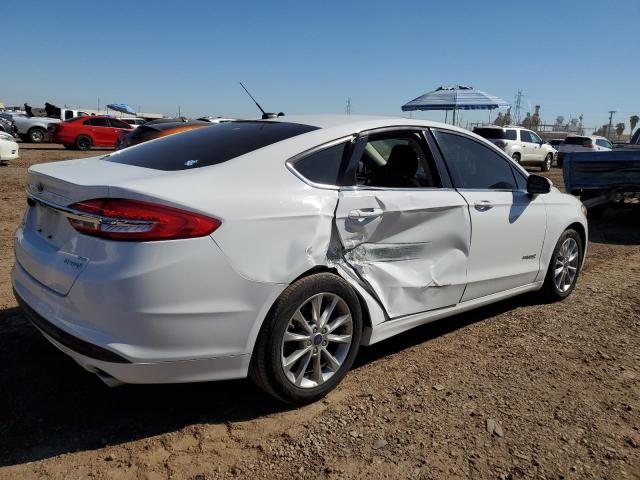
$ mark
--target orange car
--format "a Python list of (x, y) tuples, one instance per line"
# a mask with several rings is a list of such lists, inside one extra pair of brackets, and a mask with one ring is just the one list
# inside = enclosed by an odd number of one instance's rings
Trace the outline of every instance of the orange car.
[(190, 121), (175, 119), (162, 119), (145, 123), (132, 131), (122, 132), (116, 141), (115, 148), (120, 149), (135, 145), (154, 139), (195, 129), (215, 125), (207, 121), (194, 120)]

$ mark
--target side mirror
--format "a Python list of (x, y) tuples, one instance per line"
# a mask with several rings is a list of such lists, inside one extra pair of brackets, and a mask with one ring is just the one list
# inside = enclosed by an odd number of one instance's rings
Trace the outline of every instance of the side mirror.
[(538, 175), (530, 175), (527, 179), (527, 191), (530, 195), (545, 194), (550, 192), (551, 188), (551, 181), (545, 177)]

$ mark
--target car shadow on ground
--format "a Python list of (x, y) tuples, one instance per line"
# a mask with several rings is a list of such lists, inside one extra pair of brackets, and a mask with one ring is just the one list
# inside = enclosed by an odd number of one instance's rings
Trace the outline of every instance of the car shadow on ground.
[[(247, 380), (176, 385), (129, 385), (113, 389), (106, 387), (93, 375), (83, 370), (72, 360), (47, 342), (23, 316), (18, 308), (0, 310), (0, 467), (48, 458), (61, 454), (100, 448), (171, 432), (195, 423), (216, 424), (253, 419), (292, 408), (269, 398)], [(354, 368), (359, 368), (374, 361), (525, 304), (537, 303), (535, 295), (526, 295), (423, 326), (361, 350)]]

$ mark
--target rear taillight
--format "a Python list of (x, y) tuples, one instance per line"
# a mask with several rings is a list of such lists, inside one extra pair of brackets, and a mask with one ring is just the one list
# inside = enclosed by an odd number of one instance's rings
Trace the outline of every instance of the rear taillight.
[(584, 148), (593, 149), (594, 147), (594, 146), (592, 142), (586, 142), (582, 144)]
[(70, 224), (78, 231), (85, 234), (114, 240), (131, 241), (171, 240), (198, 237), (209, 235), (221, 225), (221, 221), (217, 219), (163, 205), (140, 201), (124, 199), (93, 199), (74, 204), (68, 207), (76, 212), (68, 217)]
[(502, 140), (497, 140), (493, 143), (495, 143), (495, 145), (504, 150), (507, 146), (508, 144), (506, 141)]

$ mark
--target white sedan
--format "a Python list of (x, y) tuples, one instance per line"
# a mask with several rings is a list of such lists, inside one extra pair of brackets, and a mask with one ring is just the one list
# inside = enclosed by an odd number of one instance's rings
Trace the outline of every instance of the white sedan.
[(17, 159), (19, 156), (19, 146), (11, 134), (3, 132), (0, 132), (0, 162), (5, 162), (11, 160)]
[(360, 345), (370, 345), (422, 324), (526, 292), (541, 290), (547, 299), (561, 300), (573, 291), (585, 256), (588, 224), (580, 201), (555, 189), (546, 178), (529, 174), (487, 140), (457, 127), (414, 119), (346, 116), (300, 116), (258, 121), (235, 121), (156, 140), (105, 156), (31, 166), (27, 177), (28, 208), (15, 239), (14, 294), (32, 321), (50, 341), (108, 384), (188, 382), (250, 377), (271, 395), (294, 404), (314, 401), (333, 389), (350, 369)]

